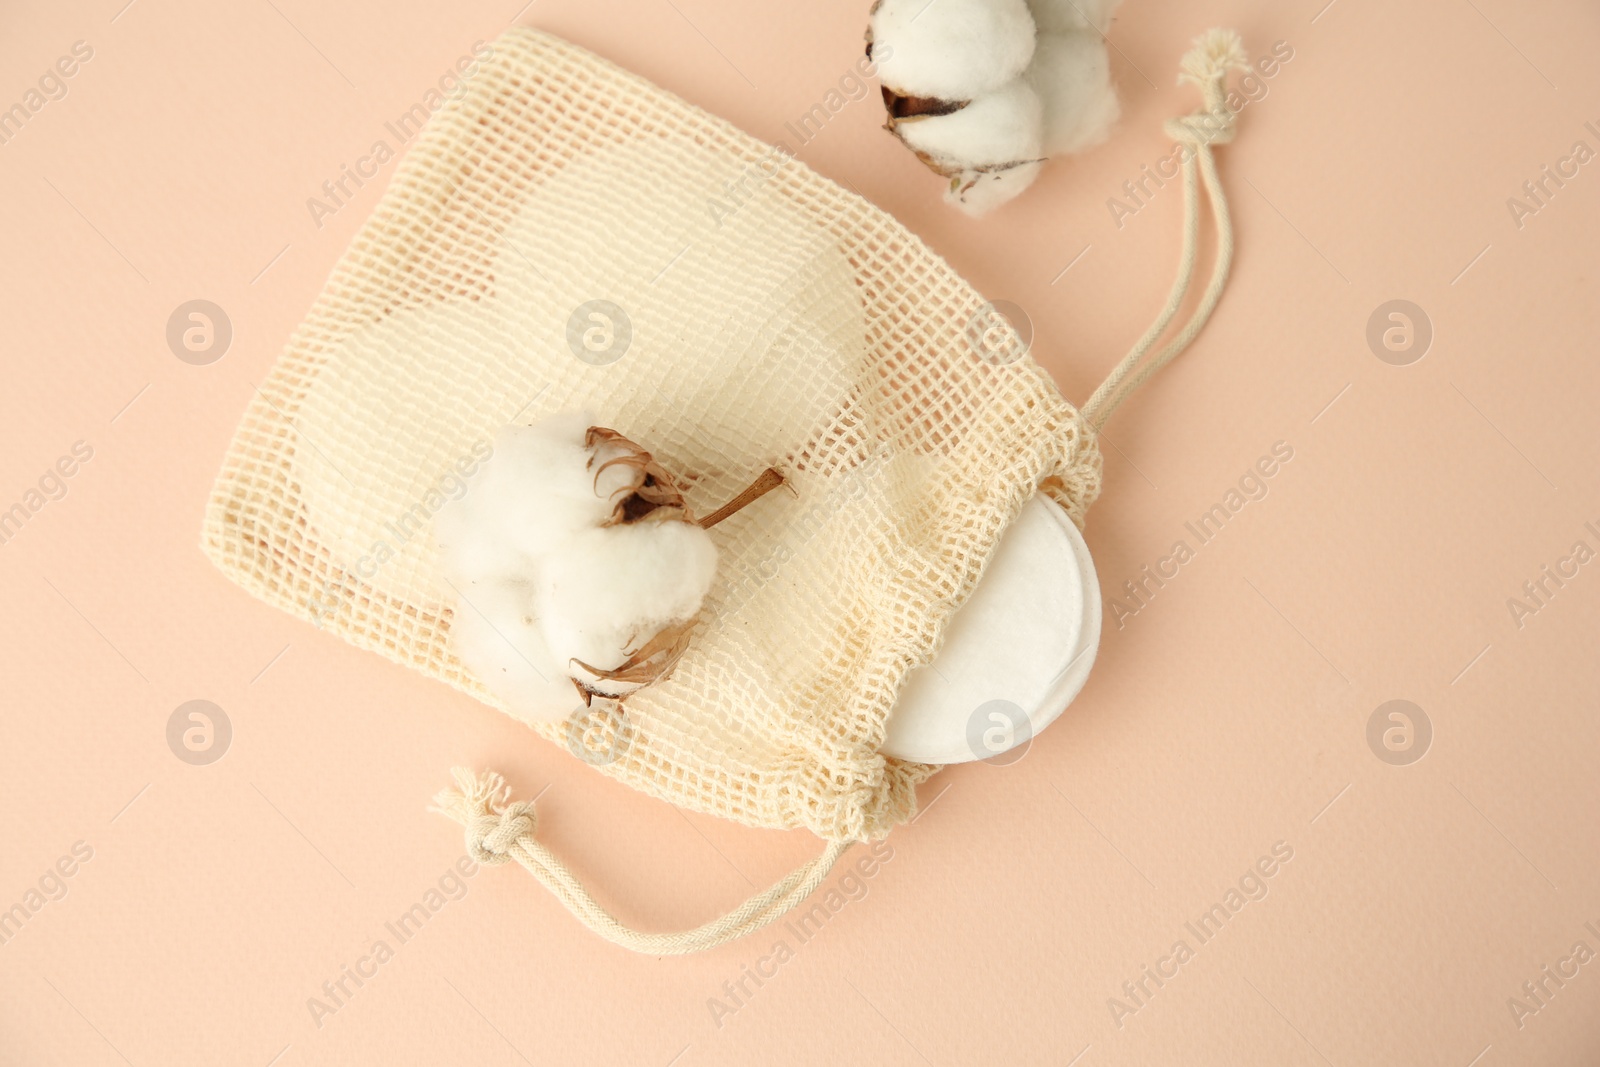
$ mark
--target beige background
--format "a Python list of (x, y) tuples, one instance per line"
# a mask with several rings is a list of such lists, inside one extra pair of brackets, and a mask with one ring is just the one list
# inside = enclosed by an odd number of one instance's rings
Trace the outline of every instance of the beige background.
[[(318, 4), (303, 0), (9, 4), (0, 18), (0, 106), (10, 107), (80, 39), (94, 55), (0, 152), (7, 238), (0, 266), (7, 387), (0, 394), (0, 509), (20, 500), (78, 440), (94, 454), (0, 551), (7, 743), (0, 747), (0, 908), (21, 901), (78, 841), (94, 853), (0, 951), (0, 1061), (10, 1064), (791, 1063), (1581, 1064), (1600, 1058), (1600, 961), (1590, 961), (1519, 1027), (1506, 1001), (1600, 929), (1598, 562), (1588, 563), (1519, 629), (1506, 602), (1600, 527), (1596, 431), (1600, 162), (1590, 162), (1519, 228), (1506, 201), (1583, 139), (1600, 151), (1600, 13), (1589, 3), (1127, 0), (1110, 37), (1126, 114), (1109, 145), (1054, 167), (1023, 200), (976, 224), (938, 202), (938, 182), (882, 132), (875, 99), (849, 104), (803, 147), (784, 128), (823, 97), (860, 54), (865, 4), (677, 0)], [(200, 557), (200, 508), (237, 418), (393, 168), (317, 228), (305, 205), (462, 55), (515, 20), (564, 34), (797, 155), (902, 218), (986, 293), (1027, 309), (1042, 362), (1080, 402), (1161, 303), (1175, 258), (1181, 195), (1169, 185), (1118, 229), (1106, 201), (1167, 149), (1159, 123), (1194, 102), (1171, 78), (1187, 39), (1212, 23), (1238, 27), (1254, 57), (1285, 40), (1295, 53), (1245, 111), (1221, 167), (1236, 210), (1239, 256), (1230, 293), (1199, 343), (1110, 424), (1106, 491), (1087, 532), (1108, 598), (1157, 559), (1278, 440), (1294, 460), (1105, 645), (1086, 692), (1017, 765), (953, 768), (923, 787), (923, 814), (854, 899), (729, 1014), (708, 1004), (769, 954), (779, 930), (691, 959), (641, 959), (595, 940), (519, 870), (482, 870), (320, 1027), (308, 1006), (462, 855), (460, 830), (424, 807), (452, 764), (501, 767), (525, 796), (541, 791), (542, 836), (626, 918), (656, 928), (694, 923), (765, 885), (815, 850), (815, 840), (726, 825), (634, 795), (492, 711), (247, 599)], [(167, 316), (195, 297), (221, 304), (236, 333), (220, 363), (191, 367), (166, 348)], [(166, 747), (167, 718), (191, 698), (222, 705), (235, 733), (219, 763), (190, 767)], [(1381, 363), (1364, 338), (1374, 308), (1400, 297), (1423, 307), (1436, 336), (1419, 363)], [(1389, 699), (1414, 700), (1433, 724), (1422, 760), (1393, 767), (1367, 747), (1367, 719)], [(1209, 944), (1185, 930), (1281, 840), (1294, 854)], [(1107, 1005), (1182, 938), (1195, 954), (1131, 1016)]]

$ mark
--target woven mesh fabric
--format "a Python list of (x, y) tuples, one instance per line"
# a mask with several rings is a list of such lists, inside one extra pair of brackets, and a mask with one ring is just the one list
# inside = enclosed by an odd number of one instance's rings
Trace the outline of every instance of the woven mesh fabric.
[[(1010, 330), (985, 314), (985, 300), (894, 219), (785, 155), (580, 48), (535, 30), (512, 29), (419, 136), (243, 418), (208, 503), (202, 539), (207, 556), (252, 594), (493, 705), (495, 701), (447, 647), (457, 593), (438, 577), (429, 521), (447, 496), (471, 490), (472, 474), (499, 426), (579, 407), (648, 448), (684, 486), (695, 514), (715, 510), (770, 464), (788, 483), (714, 528), (720, 568), (686, 653), (670, 677), (627, 698), (621, 737), (583, 735), (600, 771), (669, 802), (763, 828), (805, 827), (830, 840), (878, 838), (915, 811), (914, 786), (938, 769), (877, 754), (903, 677), (937, 652), (949, 616), (969, 596), (1004, 528), (1042, 487), (1080, 524), (1100, 488), (1100, 458), (1090, 431), (1029, 356), (1003, 363), (978, 358), (972, 328)], [(613, 363), (581, 358), (568, 329), (581, 305), (606, 300), (627, 315), (626, 348)], [(529, 724), (552, 742), (572, 742), (564, 725)]]

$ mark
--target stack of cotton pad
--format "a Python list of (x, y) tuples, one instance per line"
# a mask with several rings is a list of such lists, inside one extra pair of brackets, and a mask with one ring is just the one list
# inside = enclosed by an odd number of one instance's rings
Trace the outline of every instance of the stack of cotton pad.
[(1023, 746), (1061, 714), (1087, 681), (1099, 643), (1102, 607), (1094, 567), (1082, 535), (1059, 506), (1041, 495), (1029, 502), (1004, 534), (971, 597), (950, 620), (945, 643), (931, 665), (910, 673), (889, 719), (882, 753), (898, 758), (940, 764), (996, 758)]

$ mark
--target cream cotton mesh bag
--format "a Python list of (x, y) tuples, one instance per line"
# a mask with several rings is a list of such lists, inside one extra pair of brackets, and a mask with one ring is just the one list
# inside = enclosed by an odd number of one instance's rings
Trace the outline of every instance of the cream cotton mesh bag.
[[(1220, 294), (1231, 254), (1228, 220), (1209, 146), (1233, 137), (1222, 83), (1242, 58), (1236, 37), (1212, 31), (1184, 61), (1184, 78), (1203, 90), (1206, 109), (1167, 126), (1185, 152), (1186, 217), (1181, 268), (1166, 309), (1081, 412), (1070, 406), (985, 299), (893, 218), (792, 158), (578, 47), (532, 29), (512, 29), (424, 130), (243, 417), (206, 509), (202, 548), (221, 570), (259, 598), (498, 707), (446, 644), (455, 611), (471, 609), (440, 574), (430, 521), (446, 497), (464, 491), (499, 427), (581, 407), (651, 450), (700, 514), (731, 498), (771, 465), (787, 485), (714, 527), (718, 575), (676, 669), (609, 711), (530, 727), (617, 779), (658, 799), (755, 827), (810, 830), (825, 842), (821, 856), (728, 914), (686, 933), (639, 933), (613, 918), (537, 839), (533, 804), (510, 799), (499, 775), (458, 770), (436, 805), (465, 827), (468, 850), (483, 863), (520, 862), (596, 933), (634, 950), (663, 955), (704, 950), (760, 928), (809, 895), (850, 843), (879, 839), (915, 813), (915, 787), (939, 768), (881, 756), (886, 722), (907, 672), (932, 660), (950, 616), (970, 595), (1002, 533), (1034, 494), (1048, 493), (1080, 527), (1101, 486), (1096, 431), (1114, 407), (1197, 333)], [(1186, 326), (1158, 350), (1194, 276), (1202, 189), (1215, 212), (1219, 240), (1210, 282)], [(1002, 332), (1002, 344), (974, 343), (974, 329)]]

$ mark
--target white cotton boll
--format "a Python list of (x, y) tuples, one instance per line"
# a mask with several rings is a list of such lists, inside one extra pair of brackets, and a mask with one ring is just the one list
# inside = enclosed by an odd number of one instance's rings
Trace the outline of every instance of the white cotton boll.
[(973, 217), (981, 217), (1015, 197), (1031, 185), (1043, 167), (1043, 161), (1035, 160), (998, 170), (968, 172), (958, 176), (946, 192), (945, 199)]
[(1050, 156), (1077, 152), (1104, 142), (1119, 113), (1119, 104), (1110, 79), (1107, 49), (1101, 38), (1092, 32), (1040, 34), (1034, 58), (1025, 75), (1041, 100), (1043, 120), (1042, 152)]
[(550, 653), (532, 609), (533, 589), (530, 584), (506, 581), (485, 581), (462, 586), (462, 598), (456, 605), (450, 631), (450, 644), (457, 657), (511, 712), (528, 721), (560, 721), (581, 705), (581, 695)]
[(882, 83), (901, 95), (956, 101), (972, 99), (1011, 80), (1027, 66), (1034, 48), (1035, 25), (1024, 0), (882, 0), (870, 15), (870, 29), (874, 57)]
[(717, 552), (706, 530), (691, 521), (674, 478), (644, 449), (616, 431), (596, 426), (588, 413), (579, 412), (502, 430), (468, 494), (442, 509), (435, 523), (442, 568), (459, 594), (451, 629), (451, 646), (462, 663), (515, 713), (528, 720), (562, 719), (594, 693), (618, 698), (667, 675), (680, 653), (715, 575)]
[(1036, 92), (1026, 78), (1017, 78), (991, 93), (976, 98), (957, 112), (900, 122), (895, 129), (907, 145), (931, 158), (952, 179), (945, 198), (972, 216), (981, 216), (1018, 195), (1034, 181), (1042, 167), (1042, 104)]
[(1109, 29), (1112, 13), (1119, 0), (1027, 0), (1028, 6), (1040, 34), (1081, 30), (1098, 31), (1097, 37)]
[(586, 411), (551, 416), (534, 426), (507, 426), (497, 434), (491, 455), (460, 499), (447, 502), (435, 518), (435, 535), (446, 574), (456, 583), (523, 572), (577, 531), (604, 522), (615, 506), (610, 494), (629, 485), (631, 473), (619, 465), (600, 473), (596, 490), (597, 463), (590, 467), (591, 452), (584, 444), (585, 433), (594, 420)]
[(1023, 78), (1017, 78), (994, 91), (974, 99), (965, 107), (949, 114), (901, 121), (895, 130), (908, 146), (926, 154), (950, 171), (1036, 160), (1042, 156), (1040, 99), (1031, 85)]
[[(1034, 182), (1045, 158), (1084, 150), (1104, 140), (1120, 109), (1110, 79), (1105, 35), (1118, 0), (1022, 0), (1023, 11), (1011, 0), (882, 0), (873, 10), (868, 34), (885, 92), (888, 128), (930, 168), (950, 181), (944, 198), (977, 217), (1017, 196)], [(1026, 43), (1014, 36), (1027, 30)]]
[(534, 601), (547, 646), (562, 668), (604, 694), (621, 696), (638, 685), (596, 678), (574, 661), (602, 670), (615, 669), (659, 631), (692, 619), (698, 612), (714, 578), (718, 554), (706, 530), (682, 521), (646, 521), (584, 531), (547, 562)]

